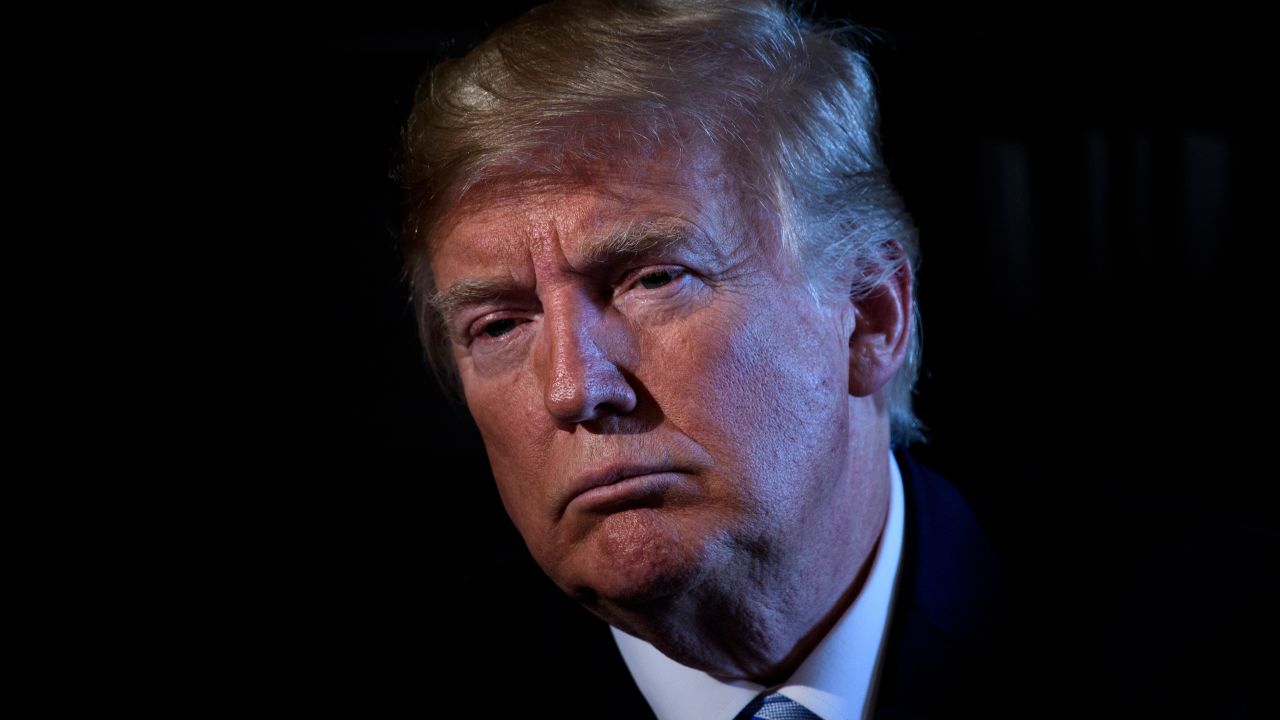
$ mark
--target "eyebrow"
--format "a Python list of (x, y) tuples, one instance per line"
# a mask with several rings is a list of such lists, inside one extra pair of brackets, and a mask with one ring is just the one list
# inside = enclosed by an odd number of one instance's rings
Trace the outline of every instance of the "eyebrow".
[[(695, 244), (700, 247), (704, 244), (695, 242), (696, 235), (690, 226), (680, 221), (663, 219), (639, 223), (633, 223), (617, 229), (590, 241), (581, 251), (582, 264), (590, 268), (606, 267), (621, 262), (657, 255), (676, 247)], [(434, 294), (430, 299), (431, 304), (449, 326), (458, 315), (467, 308), (518, 294), (523, 289), (511, 278), (465, 278)]]
[(582, 251), (583, 263), (589, 266), (607, 265), (621, 260), (638, 258), (661, 253), (678, 246), (690, 244), (695, 236), (690, 227), (682, 222), (666, 219), (632, 223), (608, 233), (590, 242)]
[(512, 279), (469, 278), (460, 280), (452, 284), (447, 290), (435, 293), (429, 301), (448, 327), (452, 325), (457, 315), (467, 308), (513, 295), (517, 292), (517, 287)]

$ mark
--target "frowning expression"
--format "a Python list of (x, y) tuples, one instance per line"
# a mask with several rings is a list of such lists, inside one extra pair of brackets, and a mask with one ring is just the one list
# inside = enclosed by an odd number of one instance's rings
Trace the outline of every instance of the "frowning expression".
[(599, 601), (600, 614), (689, 590), (700, 583), (733, 583), (763, 557), (823, 544), (808, 522), (849, 474), (848, 440), (849, 306), (816, 300), (788, 255), (780, 249), (777, 221), (747, 197), (713, 152), (683, 149), (622, 160), (612, 159), (557, 186), (489, 187), (458, 208), (434, 241), (431, 265), (469, 409), (480, 429), (504, 505), (540, 566), (570, 595)]

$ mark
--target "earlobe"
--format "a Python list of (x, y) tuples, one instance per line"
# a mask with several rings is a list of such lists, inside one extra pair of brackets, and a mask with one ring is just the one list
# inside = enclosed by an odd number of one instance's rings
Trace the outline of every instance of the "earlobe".
[(856, 397), (870, 397), (890, 381), (906, 358), (913, 320), (912, 271), (909, 263), (903, 262), (897, 271), (865, 297), (852, 301), (854, 312), (854, 327), (849, 337), (849, 394)]

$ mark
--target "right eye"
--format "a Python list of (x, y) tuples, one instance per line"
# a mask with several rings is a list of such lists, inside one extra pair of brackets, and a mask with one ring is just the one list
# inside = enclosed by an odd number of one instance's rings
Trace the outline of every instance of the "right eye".
[(511, 311), (495, 311), (481, 316), (472, 322), (465, 333), (465, 342), (469, 344), (475, 342), (503, 341), (529, 319), (526, 315)]
[(499, 338), (510, 332), (517, 326), (519, 321), (515, 318), (503, 318), (486, 323), (478, 330), (482, 334), (491, 338)]

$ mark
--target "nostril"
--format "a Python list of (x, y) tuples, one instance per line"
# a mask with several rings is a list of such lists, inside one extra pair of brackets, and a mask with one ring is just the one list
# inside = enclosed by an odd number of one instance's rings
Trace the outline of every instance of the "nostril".
[(620, 368), (608, 359), (597, 354), (590, 356), (579, 356), (573, 363), (556, 363), (547, 387), (545, 400), (548, 411), (560, 421), (578, 423), (595, 419), (608, 414), (627, 414), (636, 407), (636, 394)]

